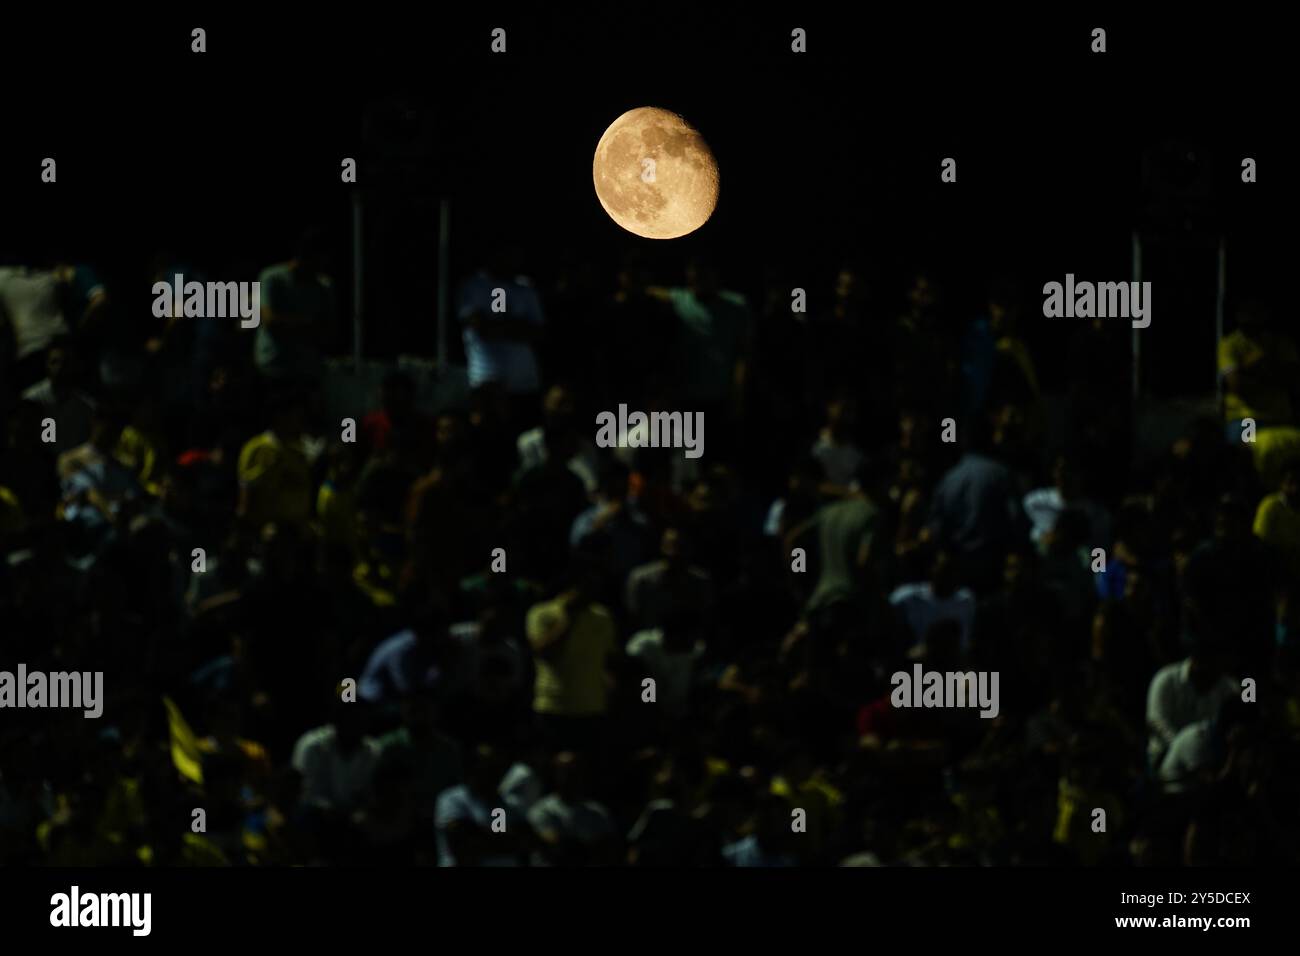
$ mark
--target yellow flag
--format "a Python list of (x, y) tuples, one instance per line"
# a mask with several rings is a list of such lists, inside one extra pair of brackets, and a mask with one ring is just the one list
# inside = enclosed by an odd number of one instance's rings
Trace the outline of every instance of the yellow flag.
[(179, 709), (169, 697), (164, 697), (163, 702), (167, 711), (169, 725), (171, 754), (173, 762), (179, 772), (188, 779), (199, 784), (203, 782), (200, 750), (197, 738), (185, 720)]

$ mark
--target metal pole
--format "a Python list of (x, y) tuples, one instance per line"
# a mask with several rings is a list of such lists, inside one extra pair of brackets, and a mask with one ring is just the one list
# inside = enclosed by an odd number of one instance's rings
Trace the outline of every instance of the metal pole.
[[(1133, 328), (1131, 332), (1132, 370), (1132, 396), (1135, 407), (1140, 394), (1140, 383), (1141, 379), (1140, 370), (1141, 351), (1139, 329)], [(1132, 261), (1133, 279), (1135, 283), (1141, 281), (1141, 242), (1138, 231), (1134, 230), (1132, 234)]]
[(362, 207), (361, 190), (354, 188), (352, 195), (352, 248), (353, 270), (353, 358), (355, 371), (359, 375), (361, 370), (362, 350), (363, 276)]
[(438, 371), (440, 376), (446, 372), (449, 289), (449, 256), (450, 208), (448, 199), (440, 199), (439, 220), (437, 318), (437, 357)]
[(1219, 349), (1224, 337), (1224, 326), (1226, 291), (1226, 236), (1220, 236), (1218, 246), (1218, 282), (1216, 304), (1216, 315), (1215, 386), (1216, 402), (1219, 407), (1221, 419), (1224, 411), (1223, 382), (1222, 376), (1218, 374), (1217, 366)]

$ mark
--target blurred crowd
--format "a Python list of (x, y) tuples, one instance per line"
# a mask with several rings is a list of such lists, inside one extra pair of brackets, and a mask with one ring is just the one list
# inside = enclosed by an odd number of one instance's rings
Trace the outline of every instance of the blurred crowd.
[[(339, 310), (321, 235), (307, 232), (291, 259), (261, 272), (262, 322), (150, 315), (141, 295), (103, 282), (92, 264), (0, 265), (0, 669), (104, 671), (105, 712), (0, 710), (0, 862), (54, 865), (1236, 865), (1300, 860), (1300, 377), (1295, 346), (1260, 302), (1238, 302), (1217, 359), (1227, 401), (1151, 454), (1138, 454), (1127, 322), (1066, 322), (1064, 355), (1044, 355), (1037, 288), (1003, 280), (956, 291), (928, 268), (882, 278), (848, 260), (803, 298), (751, 274), (726, 277), (702, 258), (660, 276), (634, 258), (607, 276), (580, 267), (530, 277), (526, 254), (505, 248), (462, 279), (453, 297), (470, 391), (457, 407), (421, 408), (415, 381), (395, 370), (349, 426), (325, 417), (330, 384), (323, 358)], [(628, 408), (705, 413), (705, 456), (694, 461), (672, 448), (595, 447), (596, 413)], [(1000, 712), (892, 707), (890, 675), (919, 663), (927, 670), (999, 672)], [(203, 265), (159, 255), (152, 278), (203, 279)]]

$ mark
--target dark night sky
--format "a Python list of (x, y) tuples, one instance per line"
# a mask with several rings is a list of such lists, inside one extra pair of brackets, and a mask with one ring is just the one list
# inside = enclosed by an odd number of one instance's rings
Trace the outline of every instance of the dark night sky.
[[(391, 299), (377, 308), (397, 313), (415, 309), (432, 289), (434, 196), (451, 198), (456, 265), (467, 269), (483, 247), (508, 235), (525, 242), (542, 274), (568, 260), (608, 267), (630, 247), (649, 252), (671, 279), (686, 254), (701, 248), (720, 259), (734, 283), (756, 295), (760, 283), (795, 275), (815, 287), (848, 251), (870, 260), (887, 281), (913, 262), (935, 262), (972, 295), (991, 272), (1013, 272), (1035, 285), (1073, 270), (1082, 277), (1128, 278), (1130, 232), (1152, 200), (1195, 171), (1168, 158), (1194, 150), (1203, 162), (1204, 221), (1220, 221), (1232, 237), (1234, 277), (1273, 291), (1295, 257), (1279, 225), (1295, 209), (1282, 137), (1284, 40), (1279, 29), (1231, 34), (1212, 24), (1077, 18), (956, 16), (760, 15), (735, 4), (704, 14), (630, 5), (548, 19), (488, 13), (414, 20), (401, 8), (308, 21), (233, 22), (174, 13), (117, 39), (107, 17), (46, 33), (51, 24), (37, 20), (12, 30), (32, 56), (0, 66), (16, 83), (51, 57), (61, 65), (46, 96), (32, 89), (5, 121), (3, 252), (90, 258), (110, 273), (132, 274), (159, 245), (185, 249), (214, 268), (240, 271), (284, 254), (299, 223), (311, 219), (335, 228), (345, 251), (349, 188), (338, 181), (339, 157), (356, 156), (374, 231), (367, 243)], [(721, 161), (722, 194), (714, 220), (689, 239), (658, 245), (626, 235), (607, 219), (591, 190), (591, 155), (601, 132), (622, 111), (642, 104), (678, 110), (703, 132)], [(1237, 171), (1243, 154), (1258, 158), (1261, 183), (1243, 188)], [(35, 182), (44, 155), (59, 160), (58, 191)], [(1098, 57), (1087, 50), (1092, 25), (1108, 27), (1109, 52)], [(789, 54), (789, 31), (795, 24), (809, 30), (809, 54)], [(489, 31), (498, 24), (509, 30), (506, 56), (488, 52)], [(189, 28), (207, 26), (209, 53), (189, 53)], [(958, 184), (939, 183), (939, 160), (958, 158)]]

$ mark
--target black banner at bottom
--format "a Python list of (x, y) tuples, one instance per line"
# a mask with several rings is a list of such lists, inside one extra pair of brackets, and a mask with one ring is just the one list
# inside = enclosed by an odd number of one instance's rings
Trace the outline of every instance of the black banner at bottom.
[(82, 942), (155, 940), (204, 944), (254, 941), (269, 932), (303, 944), (369, 944), (410, 933), (498, 946), (518, 940), (540, 941), (558, 931), (586, 938), (592, 945), (677, 944), (702, 935), (727, 942), (808, 942), (834, 932), (865, 941), (921, 932), (926, 942), (979, 938), (1008, 942), (1102, 936), (1120, 941), (1129, 934), (1183, 942), (1192, 934), (1226, 943), (1241, 933), (1276, 932), (1284, 923), (1291, 874), (1267, 870), (1131, 870), (845, 868), (820, 870), (368, 869), (0, 870), (0, 918), (10, 939), (77, 932)]

